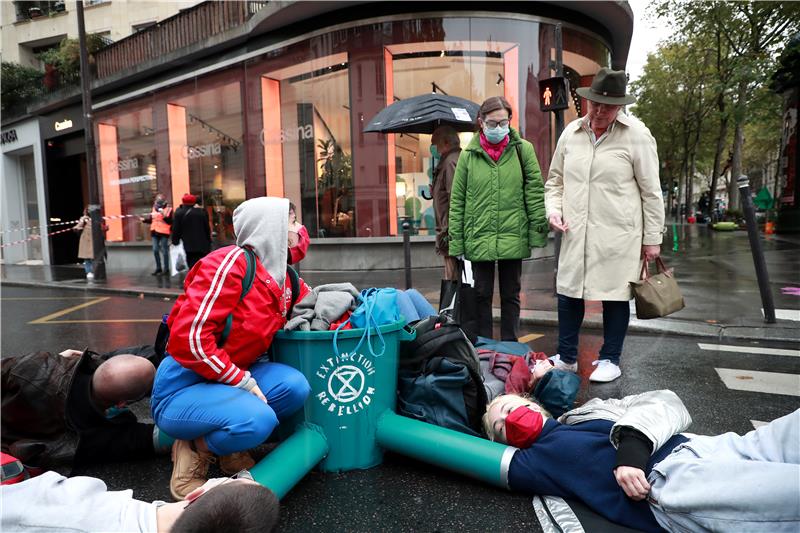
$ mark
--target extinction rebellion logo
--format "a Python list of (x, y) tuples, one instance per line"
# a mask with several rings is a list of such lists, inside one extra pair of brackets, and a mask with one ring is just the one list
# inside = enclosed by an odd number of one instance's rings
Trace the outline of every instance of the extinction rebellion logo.
[(325, 389), (316, 394), (317, 399), (330, 413), (334, 413), (338, 416), (350, 415), (365, 410), (370, 404), (375, 391), (374, 387), (367, 386), (366, 381), (367, 376), (372, 376), (375, 372), (374, 364), (361, 354), (351, 353), (345, 353), (326, 359), (319, 368), (315, 375), (325, 383)]

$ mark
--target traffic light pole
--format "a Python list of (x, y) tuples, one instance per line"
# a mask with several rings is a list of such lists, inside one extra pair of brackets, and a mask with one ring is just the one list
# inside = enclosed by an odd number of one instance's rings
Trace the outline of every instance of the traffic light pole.
[(105, 242), (102, 227), (102, 222), (97, 175), (97, 166), (94, 137), (91, 91), (91, 73), (89, 69), (84, 19), (83, 0), (78, 0), (76, 4), (77, 10), (80, 57), (80, 68), (85, 138), (89, 205), (88, 209), (91, 220), (93, 251), (93, 272), (95, 281), (102, 281), (106, 280), (105, 255)]
[[(555, 49), (556, 53), (555, 66), (555, 77), (563, 77), (563, 55), (562, 32), (562, 27), (560, 23), (555, 26)], [(553, 279), (553, 294), (557, 295), (557, 281), (558, 267), (562, 235), (561, 232), (556, 231), (554, 238), (554, 253), (555, 259)], [(563, 110), (558, 110), (554, 112), (555, 116), (555, 136), (556, 142), (560, 137), (564, 128), (564, 114)]]

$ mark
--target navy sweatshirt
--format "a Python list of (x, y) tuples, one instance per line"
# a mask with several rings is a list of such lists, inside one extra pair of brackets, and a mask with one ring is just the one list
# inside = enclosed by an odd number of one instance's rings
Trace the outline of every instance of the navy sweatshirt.
[[(628, 527), (650, 532), (664, 531), (655, 520), (647, 500), (635, 501), (627, 497), (615, 479), (613, 471), (616, 465), (616, 450), (608, 439), (614, 422), (603, 420), (593, 420), (574, 425), (565, 425), (548, 418), (538, 440), (528, 448), (517, 451), (512, 458), (509, 469), (509, 485), (512, 490), (525, 493), (557, 496), (581, 501), (594, 511), (609, 520)], [(661, 460), (680, 444), (689, 440), (681, 434), (672, 437), (651, 458), (644, 473), (649, 474), (652, 466)]]

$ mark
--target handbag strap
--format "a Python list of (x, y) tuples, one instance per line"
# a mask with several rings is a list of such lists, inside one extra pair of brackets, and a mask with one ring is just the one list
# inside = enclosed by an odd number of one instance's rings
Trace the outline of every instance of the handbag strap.
[(656, 262), (658, 273), (662, 273), (669, 277), (672, 277), (673, 273), (670, 269), (668, 269), (660, 256), (656, 258)]
[(649, 271), (649, 264), (646, 258), (644, 260), (643, 258), (639, 279), (643, 281), (649, 279), (650, 276)]

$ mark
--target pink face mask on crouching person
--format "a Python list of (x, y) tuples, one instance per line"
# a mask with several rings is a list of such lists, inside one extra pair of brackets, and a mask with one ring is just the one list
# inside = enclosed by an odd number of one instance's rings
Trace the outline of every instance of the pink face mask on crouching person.
[(520, 406), (513, 410), (507, 417), (505, 421), (506, 439), (509, 445), (519, 448), (526, 448), (532, 445), (540, 435), (544, 424), (544, 419), (541, 413), (532, 410), (525, 406)]

